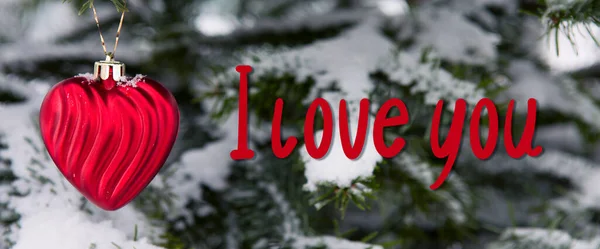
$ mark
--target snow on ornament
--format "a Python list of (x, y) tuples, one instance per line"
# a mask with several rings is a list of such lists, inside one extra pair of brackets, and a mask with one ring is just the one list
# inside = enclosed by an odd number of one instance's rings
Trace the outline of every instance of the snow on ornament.
[(108, 55), (105, 61), (96, 62), (93, 75), (80, 75), (62, 81), (50, 89), (41, 105), (40, 116), (40, 127), (43, 140), (50, 156), (66, 179), (89, 200), (100, 208), (111, 211), (119, 209), (134, 199), (154, 178), (165, 162), (175, 142), (179, 127), (179, 110), (175, 99), (171, 93), (158, 82), (140, 75), (133, 78), (125, 76), (125, 65)]

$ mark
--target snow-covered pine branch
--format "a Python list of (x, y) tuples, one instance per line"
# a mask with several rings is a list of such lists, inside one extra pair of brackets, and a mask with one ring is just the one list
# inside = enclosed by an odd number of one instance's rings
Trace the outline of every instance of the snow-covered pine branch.
[(600, 247), (600, 238), (596, 238), (591, 240), (579, 240), (572, 237), (567, 233), (561, 230), (537, 228), (516, 228), (507, 231), (502, 234), (497, 242), (490, 244), (486, 249), (518, 249), (533, 248), (556, 249), (592, 249)]

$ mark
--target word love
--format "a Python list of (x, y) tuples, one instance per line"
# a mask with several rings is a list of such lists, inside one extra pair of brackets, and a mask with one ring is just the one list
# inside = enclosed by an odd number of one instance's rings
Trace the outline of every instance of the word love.
[[(450, 173), (459, 153), (467, 109), (466, 100), (460, 99), (455, 102), (455, 108), (446, 139), (440, 146), (440, 123), (444, 107), (442, 99), (437, 103), (432, 121), (430, 140), (432, 151), (435, 157), (447, 160), (440, 175), (430, 187), (433, 191), (442, 185)], [(499, 139), (499, 123), (498, 112), (494, 104), (490, 99), (484, 98), (477, 103), (473, 111), (470, 121), (470, 142), (473, 154), (481, 160), (485, 160), (492, 156)], [(334, 124), (333, 113), (328, 102), (321, 98), (317, 98), (311, 104), (307, 112), (304, 127), (304, 139), (307, 152), (312, 158), (320, 159), (326, 156), (332, 144)], [(409, 113), (404, 103), (399, 98), (393, 98), (386, 101), (380, 108), (376, 114), (372, 132), (374, 145), (378, 153), (385, 158), (391, 158), (399, 154), (406, 145), (405, 139), (399, 137), (395, 138), (389, 146), (385, 143), (384, 134), (384, 129), (388, 127), (406, 125), (409, 121)], [(504, 145), (509, 156), (516, 159), (522, 157), (526, 154), (532, 157), (538, 157), (542, 152), (542, 146), (531, 147), (535, 129), (537, 103), (535, 99), (529, 99), (525, 128), (517, 147), (513, 143), (512, 125), (514, 100), (510, 100), (504, 126)], [(362, 99), (360, 103), (357, 134), (353, 144), (351, 141), (348, 124), (347, 104), (345, 100), (341, 100), (339, 104), (339, 124), (341, 143), (345, 155), (350, 159), (357, 159), (363, 150), (368, 129), (370, 104), (368, 99)], [(239, 97), (238, 144), (236, 149), (231, 152), (230, 157), (235, 160), (246, 160), (254, 157), (254, 151), (248, 148), (247, 142), (248, 104), (248, 75), (253, 69), (247, 65), (236, 66), (236, 71), (240, 73)], [(284, 101), (280, 98), (276, 100), (272, 126), (271, 142), (273, 154), (279, 158), (285, 158), (291, 154), (298, 142), (297, 137), (289, 136), (282, 146), (281, 131), (281, 124)], [(317, 146), (314, 136), (314, 125), (316, 113), (320, 107), (324, 121), (322, 140)], [(487, 110), (489, 125), (488, 135), (485, 145), (481, 146), (480, 122), (483, 109)], [(393, 108), (397, 109), (400, 114), (392, 117), (388, 115)]]

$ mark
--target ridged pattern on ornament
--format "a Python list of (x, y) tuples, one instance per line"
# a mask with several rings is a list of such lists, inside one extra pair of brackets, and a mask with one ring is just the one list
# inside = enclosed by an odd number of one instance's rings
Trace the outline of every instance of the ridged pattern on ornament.
[(171, 93), (157, 82), (148, 78), (138, 77), (129, 80), (129, 84), (124, 85), (111, 79), (103, 81), (92, 80), (88, 77), (73, 77), (57, 84), (48, 93), (42, 104), (40, 112), (40, 126), (43, 139), (50, 156), (64, 176), (74, 186), (89, 200), (105, 210), (115, 210), (121, 208), (135, 198), (154, 178), (165, 162), (175, 142), (179, 125), (179, 111), (175, 100)]

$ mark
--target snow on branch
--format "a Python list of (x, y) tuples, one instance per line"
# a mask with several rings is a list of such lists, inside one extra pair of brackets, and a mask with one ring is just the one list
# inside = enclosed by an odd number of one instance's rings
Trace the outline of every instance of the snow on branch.
[(226, 180), (231, 171), (231, 165), (234, 161), (230, 158), (229, 151), (237, 145), (237, 138), (235, 135), (237, 131), (237, 112), (231, 114), (222, 127), (223, 136), (218, 141), (207, 144), (201, 148), (191, 149), (183, 153), (180, 160), (173, 165), (174, 173), (167, 181), (173, 186), (173, 192), (176, 196), (173, 205), (170, 207), (172, 211), (168, 213), (170, 219), (182, 215), (188, 223), (193, 224), (193, 214), (185, 207), (190, 200), (202, 201), (202, 192), (201, 185), (205, 185), (215, 190), (222, 190), (229, 186)]
[[(332, 145), (330, 149), (330, 153), (325, 157), (319, 160), (312, 159), (305, 148), (301, 152), (302, 157), (305, 162), (305, 175), (308, 181), (304, 188), (309, 191), (316, 191), (318, 185), (325, 184), (332, 184), (340, 188), (350, 188), (356, 179), (365, 179), (371, 177), (378, 162), (382, 160), (382, 156), (376, 151), (371, 131), (366, 133), (365, 144), (363, 153), (360, 157), (354, 160), (348, 159), (343, 151), (340, 136), (340, 129), (335, 128), (333, 136)], [(358, 120), (355, 118), (350, 120), (350, 130), (351, 138), (355, 138), (358, 128)], [(318, 131), (314, 136), (317, 144), (319, 144), (323, 135), (323, 131)], [(371, 116), (369, 127), (373, 127), (374, 118)]]
[(600, 17), (597, 16), (600, 11), (600, 1), (596, 0), (548, 0), (542, 2), (545, 6), (541, 13), (533, 13), (541, 18), (545, 39), (542, 39), (542, 55), (548, 64), (554, 69), (560, 72), (568, 72), (580, 70), (592, 66), (600, 61), (597, 59), (600, 52), (600, 44), (599, 40), (600, 36)]
[(353, 11), (338, 11), (331, 13), (304, 16), (300, 19), (266, 19), (260, 20), (251, 26), (245, 27), (240, 27), (231, 33), (228, 38), (240, 39), (244, 37), (255, 36), (266, 33), (283, 33), (296, 32), (303, 29), (307, 29), (312, 31), (324, 29), (336, 26), (340, 26), (348, 24), (352, 24), (358, 22), (365, 17), (366, 11), (351, 10)]
[[(444, 206), (445, 208), (444, 213), (447, 214), (443, 218), (447, 217), (458, 224), (461, 224), (467, 221), (465, 206), (469, 206), (472, 205), (473, 201), (469, 194), (471, 192), (458, 175), (455, 174), (447, 180), (452, 187), (453, 188), (433, 191), (431, 194), (437, 196), (441, 201), (441, 205), (436, 203), (437, 206)], [(440, 168), (435, 168), (431, 165), (415, 156), (407, 153), (404, 153), (394, 158), (394, 162), (397, 164), (397, 168), (408, 175), (408, 177), (420, 183), (423, 189), (427, 189), (429, 192), (429, 187), (434, 181), (435, 177), (439, 176), (440, 172)]]
[[(293, 68), (298, 78), (309, 76), (316, 77), (318, 87), (326, 88), (330, 82), (336, 82), (341, 90), (341, 94), (327, 94), (323, 97), (332, 105), (336, 106), (343, 97), (348, 101), (349, 117), (356, 118), (359, 99), (367, 98), (372, 85), (368, 74), (376, 68), (378, 62), (392, 51), (393, 44), (382, 36), (378, 30), (379, 20), (371, 17), (363, 22), (333, 39), (315, 43), (311, 45), (277, 53), (257, 53), (260, 58), (260, 63), (247, 62), (254, 67), (254, 72), (284, 67), (288, 65), (303, 65)], [(308, 181), (305, 187), (309, 190), (315, 190), (317, 185), (329, 183), (340, 186), (350, 186), (352, 181), (361, 178), (366, 178), (372, 175), (375, 165), (382, 158), (374, 149), (372, 141), (369, 134), (365, 141), (367, 149), (359, 160), (354, 161), (347, 158), (342, 151), (339, 139), (335, 139), (331, 154), (320, 160), (304, 157), (306, 164), (306, 174)], [(356, 122), (351, 121), (351, 133), (356, 134)], [(337, 108), (333, 108), (335, 117), (339, 116)], [(316, 138), (318, 140), (322, 131), (317, 131)], [(335, 129), (337, 133), (339, 138), (339, 130)], [(371, 118), (371, 122), (375, 119)]]
[[(506, 91), (506, 98), (512, 98), (517, 102), (524, 102), (533, 97), (538, 102), (540, 110), (554, 110), (569, 116), (573, 116), (581, 120), (595, 130), (600, 132), (600, 108), (596, 105), (595, 100), (585, 93), (578, 89), (578, 84), (575, 80), (561, 76), (554, 76), (548, 75), (531, 62), (519, 60), (515, 60), (511, 64), (508, 71), (513, 83), (511, 87)], [(522, 112), (526, 109), (526, 105), (516, 105), (517, 111)]]
[[(90, 61), (89, 67), (91, 72), (93, 68), (93, 61), (102, 60), (102, 50), (97, 49), (97, 41), (90, 41), (83, 44), (43, 44), (28, 42), (16, 43), (0, 46), (0, 54), (3, 54), (0, 58), (0, 68), (5, 68), (17, 65), (27, 65), (22, 68), (27, 68), (26, 66), (45, 61), (54, 60), (66, 60), (70, 59), (79, 60), (86, 59)], [(119, 54), (119, 58), (129, 61), (133, 63), (148, 56), (137, 52), (137, 46), (132, 46), (127, 44), (123, 44), (123, 49)]]
[(373, 245), (365, 243), (352, 241), (347, 240), (331, 236), (321, 236), (317, 237), (297, 237), (295, 240), (294, 248), (299, 248), (297, 249), (324, 246), (328, 249), (383, 249), (383, 247), (378, 245)]
[(497, 242), (493, 243), (486, 248), (491, 249), (505, 249), (536, 248), (559, 249), (567, 248), (574, 249), (594, 249), (600, 247), (600, 238), (596, 238), (592, 240), (577, 240), (567, 233), (560, 230), (537, 228), (516, 228), (514, 229), (509, 229), (502, 234)]
[[(554, 31), (557, 29), (569, 29), (574, 24), (579, 23), (600, 25), (600, 18), (597, 16), (600, 11), (600, 1), (596, 0), (547, 0), (545, 2), (547, 6), (542, 16), (542, 21), (546, 22), (550, 31)], [(571, 31), (569, 30), (561, 30), (564, 31)]]
[(420, 30), (416, 34), (415, 42), (416, 46), (414, 49), (418, 51), (431, 47), (438, 53), (441, 58), (457, 63), (462, 63), (474, 65), (486, 65), (493, 64), (497, 57), (497, 51), (496, 47), (500, 42), (500, 36), (496, 34), (487, 32), (472, 22), (468, 20), (464, 13), (449, 9), (433, 8), (424, 7), (419, 9), (416, 15), (418, 25)]
[(472, 82), (457, 79), (450, 73), (439, 67), (439, 57), (433, 53), (426, 54), (423, 61), (423, 55), (424, 51), (417, 52), (402, 52), (390, 58), (387, 63), (382, 65), (381, 69), (388, 73), (391, 80), (398, 82), (400, 85), (410, 87), (412, 94), (424, 94), (425, 98), (425, 104), (434, 106), (441, 98), (450, 102), (446, 105), (449, 110), (454, 110), (454, 102), (461, 98), (466, 100), (468, 104), (475, 105), (481, 98), (485, 97), (485, 93), (483, 89), (478, 89), (476, 84)]
[[(378, 69), (382, 68), (391, 75), (392, 79), (403, 85), (410, 86), (413, 94), (425, 94), (426, 104), (435, 105), (439, 99), (445, 99), (452, 102), (446, 106), (453, 111), (453, 102), (460, 98), (464, 98), (470, 103), (474, 103), (484, 96), (484, 91), (480, 89), (474, 83), (456, 79), (448, 72), (438, 67), (440, 62), (431, 55), (423, 62), (421, 51), (417, 53), (402, 53), (398, 56), (390, 56), (394, 50), (394, 45), (382, 36), (378, 30), (379, 19), (371, 17), (352, 29), (342, 34), (337, 38), (317, 43), (313, 45), (273, 54), (260, 55), (260, 63), (248, 63), (255, 66), (255, 72), (300, 62), (303, 67), (296, 67), (295, 71), (299, 78), (308, 75), (316, 77), (318, 84), (323, 85), (333, 81), (337, 82), (343, 94), (328, 94), (323, 97), (331, 104), (336, 106), (340, 99), (344, 98), (350, 102), (350, 117), (357, 118), (358, 100), (367, 97), (373, 86), (368, 74)], [(306, 190), (315, 191), (318, 185), (336, 185), (341, 188), (350, 187), (355, 180), (365, 179), (371, 176), (376, 165), (381, 159), (373, 147), (371, 134), (367, 133), (365, 150), (360, 160), (350, 160), (343, 153), (339, 139), (339, 130), (334, 128), (333, 144), (329, 155), (319, 160), (312, 159), (305, 151), (301, 151), (306, 165), (305, 174), (307, 178)], [(356, 119), (350, 120), (351, 134), (356, 134)], [(318, 143), (321, 139), (322, 131), (317, 131), (315, 135)], [(337, 108), (332, 108), (334, 112), (334, 117), (338, 117)]]
[(546, 149), (543, 156), (535, 158), (529, 157), (519, 161), (512, 160), (505, 154), (497, 154), (488, 161), (482, 163), (478, 169), (493, 174), (497, 174), (505, 172), (531, 172), (539, 174), (548, 174), (569, 180), (574, 186), (574, 191), (564, 198), (555, 200), (557, 204), (572, 198), (577, 199), (577, 206), (570, 206), (570, 208), (577, 209), (596, 209), (600, 208), (598, 200), (600, 200), (600, 193), (598, 186), (600, 179), (600, 166), (583, 158), (566, 153), (561, 151)]
[(324, 246), (328, 249), (383, 249), (383, 246), (369, 244), (360, 242), (350, 241), (345, 239), (328, 236), (306, 236), (301, 232), (299, 219), (296, 214), (287, 202), (284, 197), (277, 189), (275, 185), (267, 183), (261, 183), (260, 186), (265, 189), (272, 199), (278, 204), (279, 212), (284, 215), (284, 221), (281, 228), (284, 233), (284, 241), (291, 243), (292, 248), (297, 249), (301, 249), (319, 246)]

